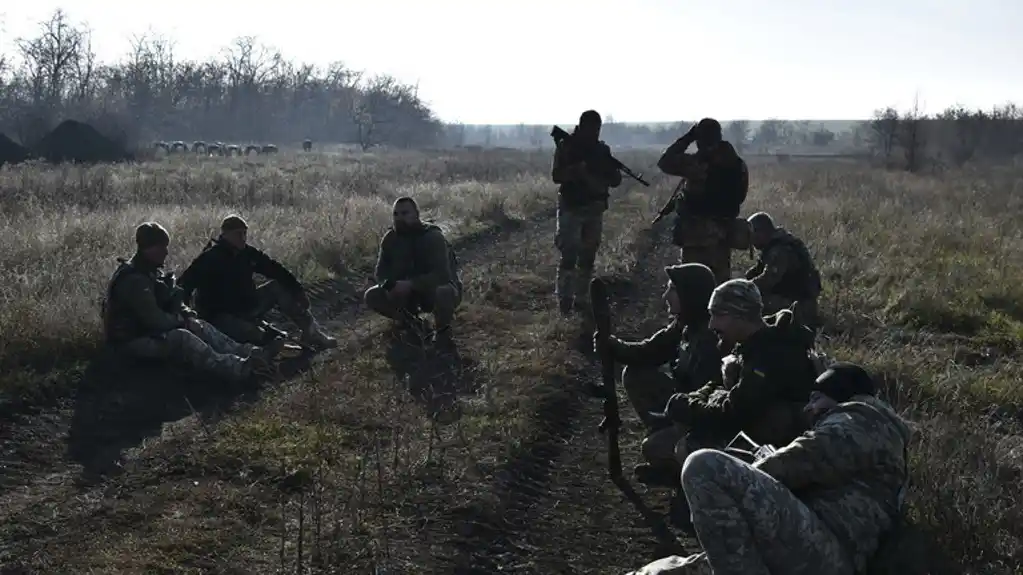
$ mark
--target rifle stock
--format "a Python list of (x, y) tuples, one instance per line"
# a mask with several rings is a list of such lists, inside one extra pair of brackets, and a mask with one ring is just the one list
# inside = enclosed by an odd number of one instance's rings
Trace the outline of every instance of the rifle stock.
[[(617, 392), (615, 386), (614, 359), (604, 354), (600, 359), (601, 365), (603, 401), (603, 410), (604, 416), (598, 428), (601, 433), (607, 432), (609, 454), (608, 459), (609, 471), (612, 478), (622, 478), (622, 471), (618, 435), (621, 422), (619, 415)], [(602, 344), (606, 342), (610, 334), (611, 324), (611, 314), (607, 287), (601, 278), (592, 278), (589, 287), (593, 319), (598, 339)]]
[[(608, 154), (607, 160), (611, 162), (614, 167), (624, 175), (636, 181), (645, 186), (649, 187), (650, 183), (643, 179), (642, 174), (637, 174), (612, 155)], [(565, 141), (571, 141), (572, 135), (556, 125), (552, 127), (550, 134), (555, 143), (559, 145)]]

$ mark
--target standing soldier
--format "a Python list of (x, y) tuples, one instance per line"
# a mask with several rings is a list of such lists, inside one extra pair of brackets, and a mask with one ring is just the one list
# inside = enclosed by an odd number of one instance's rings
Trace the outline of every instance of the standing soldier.
[[(712, 269), (719, 284), (726, 281), (731, 277), (731, 249), (747, 249), (748, 229), (745, 220), (737, 220), (742, 204), (745, 200), (749, 182), (747, 166), (730, 143), (722, 139), (722, 127), (716, 119), (704, 118), (664, 152), (658, 162), (658, 168), (666, 174), (685, 178), (682, 194), (675, 202), (676, 213), (673, 242), (681, 248), (681, 263), (702, 263)], [(697, 145), (697, 153), (689, 154), (685, 150), (695, 141)]]
[(783, 228), (776, 226), (770, 215), (764, 212), (759, 212), (749, 217), (752, 244), (761, 253), (757, 265), (746, 272), (746, 278), (756, 285), (762, 294), (765, 314), (773, 314), (785, 308), (794, 307), (793, 313), (797, 321), (814, 331), (819, 327), (818, 308), (818, 298), (822, 290), (821, 277), (804, 242)]
[(564, 140), (556, 146), (552, 168), (552, 181), (559, 185), (557, 223), (555, 245), (561, 255), (557, 275), (557, 294), (561, 312), (567, 314), (571, 312), (577, 300), (580, 306), (585, 306), (597, 251), (601, 241), (603, 213), (608, 209), (609, 188), (616, 188), (621, 184), (622, 175), (612, 161), (610, 149), (599, 137), (603, 120), (596, 111), (588, 110), (582, 114), (570, 140)]

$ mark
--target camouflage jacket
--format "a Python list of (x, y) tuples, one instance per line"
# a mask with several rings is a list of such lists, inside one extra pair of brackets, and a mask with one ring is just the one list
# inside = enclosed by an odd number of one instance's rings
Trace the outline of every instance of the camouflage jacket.
[(761, 254), (757, 265), (747, 271), (746, 278), (756, 284), (762, 294), (780, 296), (791, 301), (796, 301), (817, 298), (822, 290), (820, 275), (805, 244), (786, 230), (778, 229), (770, 240), (761, 250)]
[(656, 367), (670, 363), (672, 374), (679, 392), (687, 392), (708, 384), (721, 385), (721, 354), (719, 350), (717, 336), (707, 327), (683, 326), (677, 319), (648, 338), (637, 341), (625, 341), (612, 336), (610, 340), (615, 361), (629, 366), (648, 367)]
[(732, 438), (741, 430), (759, 443), (787, 444), (807, 427), (801, 415), (817, 375), (817, 369), (810, 356), (813, 341), (807, 338), (805, 329), (793, 323), (789, 312), (786, 320), (765, 327), (734, 348), (732, 361), (717, 364), (722, 373), (721, 383), (708, 384), (689, 394), (689, 408), (685, 423), (697, 434), (709, 437)]
[(421, 228), (407, 232), (398, 232), (392, 228), (381, 239), (375, 270), (375, 274), (377, 282), (408, 280), (412, 282), (414, 290), (421, 293), (431, 292), (442, 285), (453, 285), (460, 290), (462, 286), (457, 270), (457, 260), (440, 227), (429, 223), (423, 223)]
[(748, 168), (731, 143), (723, 141), (710, 150), (701, 150), (694, 154), (685, 153), (690, 143), (682, 138), (665, 150), (658, 162), (659, 169), (666, 174), (685, 178), (684, 192), (676, 201), (676, 211), (680, 217), (731, 219), (737, 217), (748, 192), (749, 183)]
[(111, 277), (103, 304), (102, 314), (106, 342), (113, 344), (123, 343), (137, 338), (156, 336), (184, 325), (184, 316), (194, 316), (195, 312), (182, 304), (183, 294), (175, 284), (173, 275), (160, 273), (159, 269), (145, 263), (138, 254), (128, 260), (119, 259), (120, 264)]
[(815, 512), (843, 544), (854, 563), (861, 574), (878, 547), (880, 538), (891, 528), (900, 512), (908, 479), (907, 448), (911, 435), (910, 427), (886, 402), (873, 396), (854, 396), (852, 400), (835, 407), (819, 419), (813, 428), (754, 465), (787, 487)]
[[(555, 150), (552, 165), (551, 177), (555, 184), (559, 184), (558, 204), (561, 209), (579, 208), (595, 204), (602, 204), (604, 209), (608, 208), (609, 189), (621, 185), (622, 177), (618, 169), (608, 161), (611, 157), (610, 148), (603, 141), (596, 141), (587, 149), (579, 148), (575, 142), (560, 143)], [(583, 161), (587, 163), (586, 170), (581, 173), (575, 168)]]

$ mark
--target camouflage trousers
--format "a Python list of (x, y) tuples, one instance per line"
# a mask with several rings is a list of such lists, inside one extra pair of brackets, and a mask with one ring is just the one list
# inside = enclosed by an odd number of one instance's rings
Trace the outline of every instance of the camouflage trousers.
[(213, 326), (236, 341), (245, 343), (260, 344), (266, 341), (268, 335), (260, 324), (264, 316), (271, 310), (275, 308), (291, 320), (304, 332), (312, 325), (313, 319), (307, 307), (300, 306), (293, 295), (275, 281), (269, 281), (259, 286), (256, 291), (258, 303), (255, 308), (243, 314), (219, 313), (208, 319)]
[(563, 311), (568, 311), (577, 300), (584, 305), (588, 300), (589, 282), (593, 275), (595, 261), (602, 237), (604, 204), (600, 202), (578, 208), (567, 209), (559, 206), (557, 214), (557, 227), (555, 237), (555, 246), (561, 254), (557, 272), (556, 292)]
[(250, 363), (247, 359), (255, 349), (252, 344), (238, 343), (208, 323), (197, 319), (198, 330), (194, 333), (185, 328), (175, 329), (154, 337), (139, 338), (125, 342), (119, 346), (121, 352), (128, 356), (140, 359), (165, 361), (184, 364), (194, 369), (208, 372), (228, 380), (235, 381), (245, 379), (251, 370)]
[(683, 466), (682, 483), (692, 516), (693, 525), (704, 552), (686, 557), (666, 557), (629, 574), (634, 575), (704, 574), (709, 575), (769, 575), (773, 574), (810, 575), (852, 575), (855, 569), (842, 545), (816, 514), (783, 485), (768, 475), (727, 454), (712, 450), (699, 450), (690, 455)]
[(408, 296), (404, 298), (399, 298), (389, 293), (380, 285), (371, 286), (364, 294), (364, 300), (367, 306), (374, 311), (386, 317), (396, 320), (402, 319), (399, 312), (403, 309), (416, 316), (421, 311), (433, 314), (437, 329), (450, 326), (454, 316), (455, 311), (462, 302), (462, 292), (454, 284), (446, 284), (439, 287), (432, 293), (423, 293), (414, 291)]
[(718, 284), (722, 283), (731, 279), (731, 250), (727, 245), (713, 246), (685, 246), (680, 249), (680, 263), (702, 263), (711, 269)]
[(784, 297), (772, 294), (767, 294), (763, 296), (764, 310), (764, 315), (769, 315), (774, 314), (783, 309), (793, 308), (793, 320), (798, 323), (811, 329), (815, 330), (819, 328), (820, 324), (818, 312), (818, 301), (815, 299), (808, 299), (795, 301)]

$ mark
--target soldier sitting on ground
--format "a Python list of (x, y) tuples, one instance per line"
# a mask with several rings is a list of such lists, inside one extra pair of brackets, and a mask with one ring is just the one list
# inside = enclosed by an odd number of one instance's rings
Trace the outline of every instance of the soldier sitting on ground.
[[(690, 453), (699, 448), (722, 448), (741, 431), (758, 443), (786, 445), (807, 427), (802, 411), (818, 373), (810, 354), (811, 345), (805, 329), (792, 323), (790, 311), (782, 312), (775, 325), (769, 325), (762, 315), (762, 301), (756, 286), (747, 280), (737, 279), (723, 283), (713, 291), (708, 308), (710, 315), (709, 327), (720, 335), (722, 353), (731, 351), (731, 363), (722, 363), (722, 384), (711, 382), (694, 392), (673, 394), (660, 417), (674, 423), (682, 439), (675, 444), (674, 459), (680, 466)], [(683, 526), (687, 520), (683, 500), (678, 493), (672, 504), (672, 519)], [(672, 477), (670, 485), (678, 487), (678, 475)]]
[[(622, 374), (622, 384), (640, 418), (651, 433), (642, 445), (644, 458), (649, 462), (636, 467), (638, 480), (646, 482), (653, 473), (663, 470), (663, 475), (677, 478), (681, 464), (674, 460), (675, 444), (681, 439), (684, 430), (651, 415), (652, 411), (662, 409), (673, 394), (691, 392), (711, 382), (721, 385), (721, 355), (716, 334), (709, 328), (708, 304), (716, 283), (712, 270), (702, 264), (683, 264), (664, 268), (669, 280), (664, 296), (672, 319), (671, 323), (648, 338), (640, 341), (624, 341), (613, 336), (608, 339), (609, 351), (615, 362), (625, 364)], [(660, 369), (666, 365), (670, 366), (669, 374)], [(597, 339), (595, 334), (595, 350), (599, 353), (606, 350), (597, 349)]]
[(912, 434), (908, 425), (887, 403), (876, 397), (875, 383), (860, 366), (842, 362), (834, 364), (817, 379), (805, 410), (814, 422), (811, 430), (751, 465), (720, 451), (703, 449), (690, 454), (683, 467), (682, 484), (691, 509), (693, 525), (704, 552), (687, 557), (667, 556), (629, 575), (744, 575), (750, 573), (822, 574), (849, 575), (866, 571), (882, 540), (899, 523), (908, 480), (908, 444)]
[[(230, 215), (223, 220), (219, 237), (210, 241), (200, 254), (182, 274), (180, 282), (188, 302), (193, 291), (197, 291), (195, 305), (200, 316), (237, 341), (247, 343), (262, 343), (276, 338), (279, 334), (263, 322), (263, 317), (275, 307), (297, 324), (302, 332), (301, 343), (317, 348), (336, 347), (336, 339), (323, 332), (310, 312), (310, 304), (301, 283), (287, 268), (260, 250), (247, 244), (247, 224), (239, 215)], [(264, 275), (269, 281), (257, 287), (252, 273)]]
[(397, 322), (398, 327), (422, 332), (426, 326), (417, 318), (420, 312), (433, 313), (435, 321), (435, 337), (438, 345), (452, 346), (451, 325), (455, 311), (461, 302), (463, 286), (459, 277), (455, 256), (440, 227), (421, 220), (418, 205), (411, 197), (402, 197), (395, 201), (393, 208), (393, 226), (381, 239), (375, 274), (377, 283), (365, 292), (365, 302), (370, 309)]
[(277, 344), (263, 348), (236, 342), (207, 323), (195, 317), (195, 312), (183, 305), (183, 293), (174, 283), (173, 276), (160, 271), (166, 259), (170, 240), (168, 232), (159, 223), (147, 222), (136, 228), (137, 251), (128, 261), (123, 260), (109, 282), (103, 307), (103, 322), (106, 341), (118, 353), (132, 358), (181, 362), (195, 369), (206, 371), (233, 382), (240, 382), (249, 378), (257, 368), (265, 368), (281, 348)]
[(819, 327), (818, 300), (822, 288), (820, 275), (805, 244), (799, 239), (783, 228), (776, 226), (770, 215), (764, 212), (758, 212), (748, 218), (751, 229), (751, 243), (761, 252), (758, 264), (746, 272), (746, 278), (755, 283), (762, 294), (766, 313), (773, 313), (786, 308), (793, 308), (797, 321), (815, 330)]

